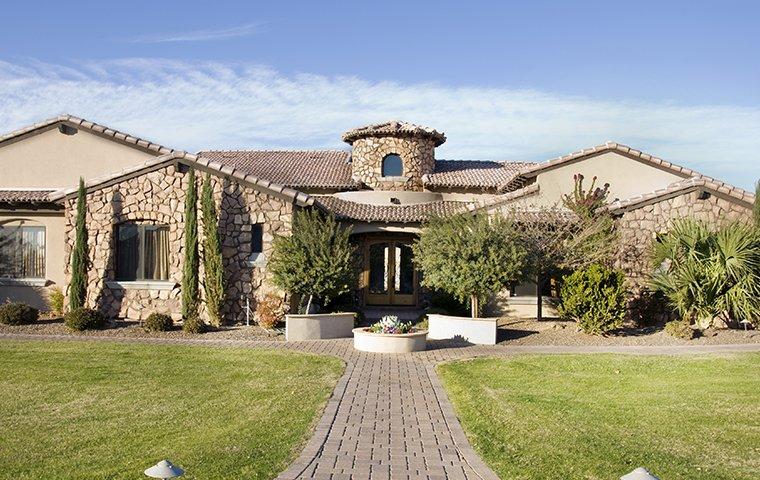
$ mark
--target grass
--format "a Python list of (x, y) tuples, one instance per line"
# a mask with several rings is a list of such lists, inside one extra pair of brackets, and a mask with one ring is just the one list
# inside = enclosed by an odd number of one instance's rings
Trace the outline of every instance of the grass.
[(1, 341), (0, 354), (0, 478), (78, 478), (125, 479), (144, 478), (142, 470), (166, 457), (187, 470), (186, 478), (204, 479), (239, 478), (272, 479), (298, 455), (342, 371), (342, 362), (335, 358), (267, 350), (77, 342), (27, 342)]
[(639, 466), (645, 466), (662, 479), (757, 479), (760, 466), (760, 354), (743, 354), (732, 356), (634, 356), (612, 355), (527, 356), (510, 359), (483, 359), (445, 364), (439, 367), (441, 377), (473, 446), (502, 479), (572, 478), (577, 479), (615, 479)]

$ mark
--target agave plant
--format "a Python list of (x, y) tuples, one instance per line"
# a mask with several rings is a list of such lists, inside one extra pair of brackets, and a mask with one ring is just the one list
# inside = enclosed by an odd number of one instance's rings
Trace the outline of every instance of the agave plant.
[(717, 317), (728, 322), (746, 318), (756, 325), (760, 316), (760, 237), (757, 230), (748, 224), (740, 222), (729, 223), (717, 229), (711, 229), (705, 222), (692, 219), (682, 219), (675, 222), (669, 232), (660, 236), (654, 247), (653, 261), (658, 267), (650, 278), (651, 287), (662, 292), (676, 311), (686, 320), (696, 324), (701, 328), (708, 328)]

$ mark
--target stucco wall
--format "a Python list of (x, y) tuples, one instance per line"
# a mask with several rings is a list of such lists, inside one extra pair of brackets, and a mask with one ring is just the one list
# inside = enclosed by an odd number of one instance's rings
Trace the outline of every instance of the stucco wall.
[[(126, 180), (88, 194), (89, 256), (92, 262), (88, 282), (88, 305), (101, 309), (107, 316), (143, 319), (153, 312), (168, 312), (178, 319), (181, 308), (180, 291), (184, 246), (184, 213), (188, 176), (172, 164), (156, 171)], [(213, 176), (219, 215), (219, 223), (225, 264), (227, 301), (224, 309), (226, 322), (244, 319), (240, 295), (250, 295), (253, 309), (256, 296), (266, 290), (267, 271), (263, 266), (249, 264), (251, 222), (263, 222), (265, 256), (271, 249), (273, 234), (286, 234), (290, 231), (292, 205), (288, 202)], [(146, 287), (126, 282), (115, 285), (114, 231), (116, 225), (125, 221), (167, 224), (169, 228), (169, 280), (157, 288), (157, 281)], [(74, 242), (75, 199), (69, 199), (66, 204), (67, 258)], [(203, 237), (202, 224), (199, 212), (199, 242)], [(199, 195), (202, 175), (197, 177)], [(67, 265), (66, 278), (70, 280), (70, 272)]]
[(63, 289), (65, 282), (64, 269), (65, 257), (64, 253), (65, 235), (65, 221), (63, 212), (39, 211), (0, 212), (0, 225), (18, 225), (22, 222), (26, 225), (44, 226), (46, 235), (45, 258), (45, 286), (0, 285), (0, 303), (7, 301), (21, 301), (41, 310), (49, 310), (48, 299), (49, 288), (56, 286)]
[(82, 129), (73, 135), (67, 135), (59, 132), (57, 125), (49, 129), (0, 146), (0, 167), (4, 173), (0, 177), (0, 187), (56, 188), (76, 185), (80, 176), (89, 179), (116, 172), (154, 156), (153, 154), (99, 136)]
[(530, 197), (529, 202), (536, 205), (550, 206), (561, 203), (563, 194), (572, 193), (574, 186), (573, 176), (579, 173), (584, 175), (584, 186), (587, 190), (594, 176), (598, 176), (597, 185), (601, 187), (605, 182), (610, 184), (608, 200), (624, 199), (663, 188), (683, 178), (672, 173), (643, 163), (616, 152), (606, 152), (606, 153), (557, 167), (538, 174), (536, 181), (540, 189), (538, 194)]

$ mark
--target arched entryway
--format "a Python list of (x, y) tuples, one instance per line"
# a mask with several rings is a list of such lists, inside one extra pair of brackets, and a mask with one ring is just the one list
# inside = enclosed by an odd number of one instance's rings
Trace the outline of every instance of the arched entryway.
[(357, 239), (363, 255), (363, 271), (364, 303), (368, 306), (414, 306), (418, 305), (419, 289), (419, 274), (414, 267), (412, 250), (413, 236), (401, 234), (375, 234), (361, 236)]

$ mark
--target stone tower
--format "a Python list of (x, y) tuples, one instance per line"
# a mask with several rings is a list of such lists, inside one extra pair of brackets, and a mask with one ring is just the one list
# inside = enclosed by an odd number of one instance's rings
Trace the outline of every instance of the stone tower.
[(423, 191), (422, 176), (433, 172), (435, 165), (435, 147), (444, 143), (446, 139), (444, 134), (433, 129), (399, 121), (392, 121), (384, 123), (371, 125), (350, 130), (343, 134), (342, 140), (352, 145), (352, 174), (355, 179), (376, 190), (400, 190)]

